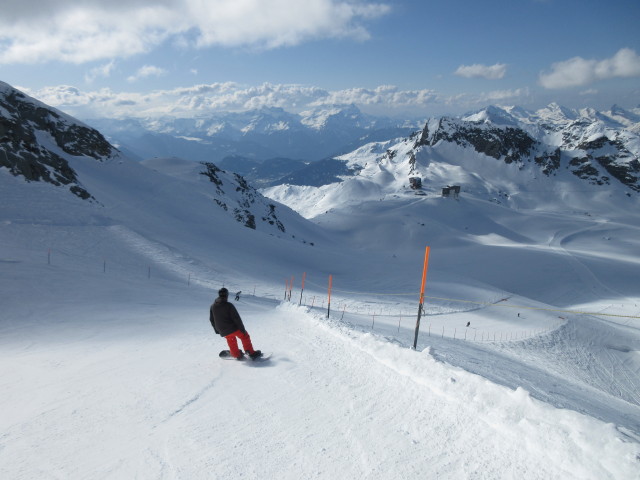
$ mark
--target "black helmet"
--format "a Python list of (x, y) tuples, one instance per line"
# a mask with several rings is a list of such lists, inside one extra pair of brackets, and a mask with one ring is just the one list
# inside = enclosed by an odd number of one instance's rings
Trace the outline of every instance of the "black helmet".
[(228, 289), (227, 289), (223, 287), (218, 292), (219, 296), (222, 297), (228, 297), (229, 292)]

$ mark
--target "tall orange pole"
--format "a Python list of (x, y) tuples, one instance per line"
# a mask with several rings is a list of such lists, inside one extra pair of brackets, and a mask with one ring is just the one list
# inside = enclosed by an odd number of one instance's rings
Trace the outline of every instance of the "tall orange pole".
[(427, 246), (425, 252), (423, 271), (421, 287), (420, 294), (419, 306), (416, 324), (415, 330), (415, 334), (413, 347), (414, 351), (417, 347), (417, 342), (420, 324), (421, 317), (423, 309), (424, 299), (424, 293), (425, 289), (428, 266), (430, 248), (431, 247)]
[(332, 283), (332, 275), (330, 275), (329, 278), (328, 298), (328, 305), (327, 318), (329, 318), (330, 312), (331, 295)]

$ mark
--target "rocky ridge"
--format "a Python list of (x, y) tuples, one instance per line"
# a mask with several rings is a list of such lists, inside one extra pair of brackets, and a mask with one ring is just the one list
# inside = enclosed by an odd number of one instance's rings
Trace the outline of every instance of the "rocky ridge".
[(83, 186), (68, 161), (69, 157), (80, 157), (100, 162), (116, 157), (119, 153), (98, 131), (85, 125), (70, 117), (29, 97), (6, 84), (0, 82), (0, 167), (6, 167), (12, 175), (24, 177), (26, 181), (43, 181), (58, 186), (66, 186), (75, 195), (83, 199), (95, 199)]
[[(593, 185), (621, 185), (635, 192), (640, 192), (640, 137), (635, 131), (637, 124), (631, 122), (627, 126), (593, 111), (576, 112), (552, 105), (545, 111), (552, 114), (545, 117), (539, 113), (523, 116), (524, 109), (519, 111), (519, 116), (513, 115), (506, 109), (492, 107), (460, 119), (445, 117), (429, 120), (422, 131), (418, 134), (411, 153), (415, 156), (420, 149), (436, 147), (442, 142), (456, 145), (507, 164), (515, 164), (521, 167), (532, 163), (538, 166), (541, 173), (547, 176), (554, 176), (562, 168)], [(627, 118), (634, 118), (634, 114), (628, 111)]]

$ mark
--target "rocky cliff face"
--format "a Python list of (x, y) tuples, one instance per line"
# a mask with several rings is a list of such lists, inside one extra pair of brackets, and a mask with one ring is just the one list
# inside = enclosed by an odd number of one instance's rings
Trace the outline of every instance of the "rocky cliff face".
[(201, 162), (203, 168), (199, 175), (205, 176), (215, 186), (216, 196), (213, 201), (226, 212), (230, 212), (236, 221), (247, 227), (256, 230), (258, 221), (272, 226), (282, 233), (286, 231), (284, 224), (280, 220), (276, 214), (277, 207), (260, 194), (256, 189), (249, 185), (241, 175), (228, 173), (222, 170), (214, 164), (209, 162)]
[(0, 167), (6, 167), (14, 176), (22, 176), (28, 181), (43, 181), (58, 186), (67, 186), (72, 193), (83, 199), (93, 199), (92, 195), (82, 186), (68, 161), (70, 157), (83, 157), (100, 162), (113, 157), (118, 153), (99, 132), (29, 97), (5, 84), (0, 83)]
[[(508, 164), (514, 163), (523, 165), (532, 162), (538, 165), (543, 175), (552, 176), (563, 167), (578, 177), (592, 184), (609, 185), (619, 182), (633, 191), (640, 192), (640, 137), (634, 132), (633, 127), (614, 126), (597, 116), (581, 116), (577, 113), (571, 117), (544, 119), (529, 117), (525, 120), (511, 115), (507, 111), (492, 107), (488, 111), (464, 119), (442, 118), (429, 121), (417, 138), (415, 148), (432, 147), (441, 142), (448, 142), (470, 149)], [(500, 114), (496, 116), (496, 110), (500, 110)]]
[(417, 147), (425, 145), (432, 146), (441, 141), (456, 143), (463, 147), (470, 147), (478, 152), (503, 161), (508, 164), (514, 162), (518, 162), (529, 159), (536, 150), (540, 149), (540, 143), (533, 139), (523, 130), (511, 127), (499, 128), (473, 122), (461, 122), (444, 116), (434, 125), (428, 122), (416, 143)]

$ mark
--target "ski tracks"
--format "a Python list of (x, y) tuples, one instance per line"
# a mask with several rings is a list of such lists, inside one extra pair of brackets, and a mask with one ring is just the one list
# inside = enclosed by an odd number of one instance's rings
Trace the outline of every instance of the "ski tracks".
[(212, 282), (204, 279), (209, 279), (217, 277), (214, 270), (203, 265), (199, 265), (197, 261), (189, 258), (173, 250), (168, 246), (148, 239), (141, 235), (121, 225), (115, 225), (107, 228), (118, 240), (123, 242), (133, 250), (149, 260), (149, 263), (159, 267), (181, 279), (189, 279), (192, 283), (210, 287)]

